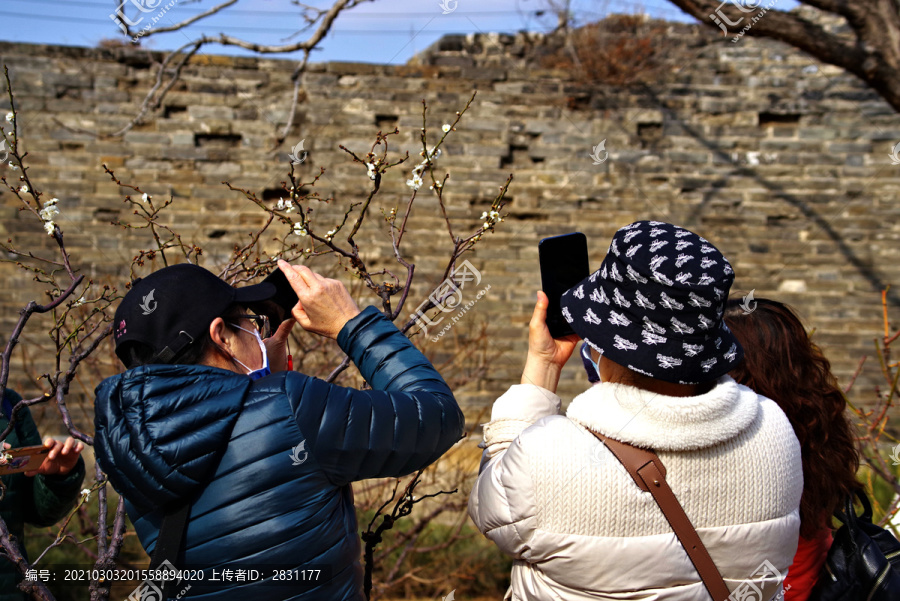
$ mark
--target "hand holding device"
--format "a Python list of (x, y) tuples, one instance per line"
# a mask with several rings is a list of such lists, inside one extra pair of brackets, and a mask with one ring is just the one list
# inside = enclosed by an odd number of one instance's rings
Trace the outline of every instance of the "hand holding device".
[(323, 277), (304, 266), (292, 266), (285, 261), (279, 260), (278, 265), (298, 298), (291, 311), (294, 318), (305, 330), (335, 339), (345, 324), (361, 312), (344, 285), (340, 281)]
[(529, 326), (529, 348), (521, 383), (537, 385), (552, 392), (556, 391), (561, 370), (572, 354), (580, 338), (575, 333), (558, 338), (553, 338), (548, 329), (546, 320), (548, 303), (548, 296), (540, 290), (537, 294), (537, 300)]
[(69, 473), (75, 466), (84, 447), (82, 442), (70, 437), (63, 441), (57, 440), (48, 436), (44, 441), (43, 447), (29, 447), (35, 449), (47, 449), (46, 458), (35, 467), (24, 470), (26, 476), (43, 475), (64, 475)]

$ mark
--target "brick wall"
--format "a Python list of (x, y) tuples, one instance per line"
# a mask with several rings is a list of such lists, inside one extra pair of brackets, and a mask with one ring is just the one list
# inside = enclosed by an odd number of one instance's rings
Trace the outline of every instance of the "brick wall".
[[(212, 56), (195, 57), (157, 112), (120, 138), (100, 138), (76, 130), (112, 132), (128, 123), (155, 80), (150, 66), (160, 55), (138, 50), (102, 50), (0, 43), (0, 61), (9, 66), (22, 111), (20, 120), (34, 179), (50, 197), (60, 197), (60, 222), (78, 266), (91, 277), (122, 282), (128, 263), (146, 239), (108, 225), (129, 215), (121, 191), (100, 168), (107, 163), (124, 182), (137, 183), (158, 197), (172, 196), (171, 223), (205, 248), (205, 265), (214, 266), (263, 214), (244, 198), (220, 184), (224, 179), (276, 201), (288, 169), (290, 146), (303, 139), (309, 155), (299, 169), (308, 178), (320, 165), (328, 169), (316, 189), (339, 205), (360, 201), (369, 186), (364, 167), (349, 160), (339, 144), (365, 154), (379, 129), (401, 128), (391, 148), (418, 155), (422, 100), (428, 100), (431, 136), (478, 90), (470, 112), (448, 141), (438, 167), (451, 173), (445, 199), (460, 232), (471, 231), (508, 174), (514, 173), (507, 221), (485, 238), (471, 258), (491, 288), (452, 330), (465, 336), (487, 323), (493, 357), (490, 370), (459, 392), (469, 406), (484, 406), (518, 377), (524, 357), (527, 322), (539, 282), (537, 240), (578, 229), (589, 237), (592, 265), (599, 265), (614, 230), (636, 219), (653, 218), (675, 222), (708, 237), (731, 259), (737, 273), (736, 290), (782, 299), (798, 307), (845, 382), (881, 330), (880, 290), (900, 281), (897, 257), (900, 170), (887, 156), (900, 137), (900, 119), (885, 103), (852, 77), (777, 43), (746, 38), (735, 44), (697, 26), (671, 25), (669, 31), (683, 43), (666, 77), (653, 85), (624, 88), (579, 83), (566, 72), (543, 70), (523, 60), (496, 60), (519, 51), (522, 39), (511, 35), (450, 38), (407, 66), (336, 63), (315, 64), (305, 73), (296, 126), (284, 145), (272, 147), (287, 118), (293, 65), (284, 61)], [(450, 244), (435, 199), (422, 188), (406, 249), (417, 265), (416, 305), (428, 286), (437, 284)], [(25, 248), (50, 248), (39, 222), (19, 212), (10, 193), (0, 193), (0, 233)], [(35, 291), (29, 276), (3, 263), (3, 332)], [(384, 230), (375, 219), (357, 238), (377, 268), (391, 264)], [(387, 207), (409, 196), (405, 165), (388, 176), (379, 203)], [(561, 395), (568, 399), (587, 385), (576, 360), (563, 375)], [(866, 403), (879, 376), (872, 360), (856, 387), (855, 398)], [(456, 344), (449, 336), (425, 347), (438, 358), (450, 357)], [(604, 138), (610, 158), (598, 166), (587, 155)], [(340, 218), (336, 207), (323, 206), (318, 222), (324, 225)], [(315, 265), (334, 266), (328, 257)], [(900, 297), (891, 294), (893, 312)]]

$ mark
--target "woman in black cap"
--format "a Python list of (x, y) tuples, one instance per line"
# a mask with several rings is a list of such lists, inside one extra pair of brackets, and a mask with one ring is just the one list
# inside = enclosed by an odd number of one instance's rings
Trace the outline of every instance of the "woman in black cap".
[[(718, 597), (771, 599), (778, 594), (797, 545), (802, 474), (798, 442), (785, 416), (775, 403), (738, 384), (727, 374), (742, 358), (742, 349), (721, 319), (734, 274), (728, 261), (712, 244), (694, 233), (666, 223), (641, 221), (622, 228), (615, 235), (600, 269), (561, 296), (562, 313), (578, 335), (553, 340), (545, 323), (548, 299), (541, 291), (529, 328), (529, 349), (522, 380), (494, 403), (491, 421), (484, 426), (485, 461), (470, 498), (469, 512), (477, 527), (515, 560), (507, 599), (610, 599), (703, 600), (710, 596), (700, 575), (651, 493), (643, 491), (596, 435), (656, 452), (666, 470), (665, 477), (721, 575)], [(559, 374), (580, 338), (591, 348), (590, 359), (602, 381), (574, 399), (563, 416), (556, 390)]]
[[(360, 548), (351, 483), (361, 479), (404, 475), (428, 466), (460, 438), (465, 420), (450, 390), (431, 364), (381, 312), (371, 306), (360, 312), (342, 283), (281, 261), (280, 267), (299, 300), (291, 313), (305, 330), (336, 340), (360, 370), (372, 390), (354, 390), (286, 370), (285, 342), (294, 320), (287, 320), (273, 336), (266, 318), (249, 310), (277, 293), (270, 282), (235, 289), (205, 269), (189, 264), (166, 267), (135, 283), (115, 313), (116, 352), (128, 370), (101, 383), (96, 392), (96, 460), (125, 501), (127, 512), (147, 553), (164, 548), (169, 562), (190, 576), (167, 592), (180, 598), (227, 600), (363, 600)], [(135, 599), (162, 599), (158, 584), (147, 582), (132, 595)]]

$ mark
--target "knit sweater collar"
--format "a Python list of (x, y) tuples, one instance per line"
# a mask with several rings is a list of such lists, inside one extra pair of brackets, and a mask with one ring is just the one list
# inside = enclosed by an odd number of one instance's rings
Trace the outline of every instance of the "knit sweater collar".
[(677, 397), (667, 396), (623, 384), (603, 383), (594, 386), (574, 399), (567, 410), (567, 416), (577, 423), (614, 439), (659, 451), (685, 451), (709, 447), (731, 439), (747, 428), (756, 417), (759, 409), (759, 396), (725, 374), (708, 393), (691, 397)]

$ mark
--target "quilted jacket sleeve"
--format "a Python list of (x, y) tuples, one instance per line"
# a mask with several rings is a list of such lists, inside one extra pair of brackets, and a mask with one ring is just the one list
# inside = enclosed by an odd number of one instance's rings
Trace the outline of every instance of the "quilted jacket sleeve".
[(556, 394), (535, 385), (514, 385), (493, 404), (491, 421), (484, 426), (484, 453), (479, 476), (470, 495), (468, 511), (477, 528), (498, 545), (501, 550), (517, 559), (531, 559), (529, 541), (537, 525), (537, 507), (528, 453), (518, 436), (539, 419), (559, 413), (560, 399)]
[(341, 387), (297, 374), (287, 379), (287, 390), (299, 426), (306, 437), (307, 448), (332, 481), (338, 485), (373, 477), (398, 477), (426, 467), (437, 459), (461, 438), (464, 426), (464, 417), (448, 386), (424, 355), (388, 320), (375, 307), (369, 307), (344, 326), (338, 337), (338, 343), (358, 367), (373, 390), (359, 390)]

